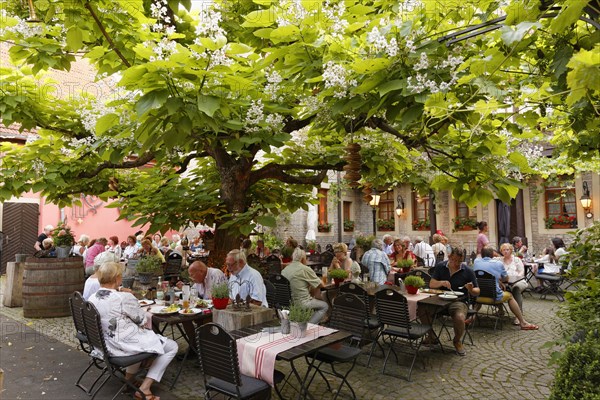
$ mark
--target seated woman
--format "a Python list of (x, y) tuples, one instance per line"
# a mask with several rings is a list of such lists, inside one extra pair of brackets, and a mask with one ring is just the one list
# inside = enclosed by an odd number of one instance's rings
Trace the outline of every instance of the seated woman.
[(264, 241), (261, 239), (259, 239), (256, 246), (255, 253), (257, 255), (261, 258), (267, 257), (270, 253), (270, 252), (269, 248), (265, 247)]
[[(521, 259), (513, 254), (513, 246), (509, 243), (505, 243), (500, 246), (500, 251), (503, 256), (495, 258), (503, 262), (503, 264), (508, 276), (508, 280), (507, 285), (510, 292), (511, 292), (521, 311), (523, 314), (523, 292), (528, 286), (525, 280), (525, 268)], [(520, 323), (517, 318), (512, 324), (517, 325)]]
[(156, 247), (152, 246), (152, 242), (148, 239), (143, 239), (141, 243), (141, 246), (137, 253), (139, 258), (140, 257), (151, 255), (159, 256), (164, 264), (165, 258), (161, 251), (159, 251)]
[(401, 239), (396, 239), (393, 243), (393, 251), (390, 255), (390, 265), (395, 268), (398, 262), (402, 260), (413, 260), (413, 266), (410, 268), (413, 269), (416, 267), (416, 257), (413, 252), (408, 249), (405, 245), (405, 242)]
[(335, 256), (332, 260), (329, 269), (339, 269), (337, 268), (345, 269), (348, 273), (348, 278), (345, 280), (350, 280), (354, 277), (359, 278), (361, 270), (360, 265), (356, 261), (351, 259), (347, 254), (348, 248), (345, 243), (336, 243), (333, 247), (333, 251)]
[[(140, 307), (138, 301), (131, 293), (117, 291), (121, 284), (123, 268), (120, 263), (111, 262), (101, 265), (96, 274), (100, 283), (100, 289), (88, 300), (96, 306), (100, 316), (107, 347), (112, 356), (129, 356), (145, 352), (157, 354), (145, 378), (139, 388), (149, 400), (161, 400), (151, 393), (151, 386), (154, 381), (160, 381), (166, 368), (175, 356), (178, 349), (177, 343), (150, 330), (144, 328), (147, 316), (145, 311)], [(126, 379), (132, 380), (139, 369), (139, 363), (126, 368)], [(137, 391), (135, 398), (142, 398)]]
[(538, 263), (537, 269), (534, 270), (538, 285), (535, 289), (538, 292), (542, 292), (544, 289), (544, 284), (543, 275), (552, 275), (560, 273), (560, 267), (557, 263), (558, 259), (555, 255), (554, 247), (548, 247), (544, 249), (543, 257), (535, 259), (534, 258), (534, 262)]

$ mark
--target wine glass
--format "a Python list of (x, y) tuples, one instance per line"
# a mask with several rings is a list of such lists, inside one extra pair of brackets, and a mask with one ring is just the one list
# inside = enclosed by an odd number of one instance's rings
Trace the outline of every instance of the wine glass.
[(146, 285), (142, 285), (141, 290), (142, 300), (147, 300), (146, 297), (147, 292), (148, 290), (148, 286)]

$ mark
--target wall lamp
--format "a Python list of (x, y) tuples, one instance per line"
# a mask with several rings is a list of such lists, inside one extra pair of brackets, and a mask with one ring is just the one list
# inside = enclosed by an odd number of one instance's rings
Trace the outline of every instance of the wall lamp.
[(583, 194), (580, 199), (580, 202), (586, 214), (586, 218), (590, 219), (593, 218), (593, 214), (591, 211), (592, 200), (591, 199), (588, 185), (586, 181), (584, 181), (583, 184)]
[(401, 195), (398, 195), (397, 198), (397, 206), (395, 210), (397, 216), (401, 216), (404, 214), (405, 206), (403, 198)]
[(375, 188), (373, 188), (371, 195), (371, 200), (369, 203), (370, 206), (374, 207), (378, 207), (380, 200), (381, 196), (380, 196)]

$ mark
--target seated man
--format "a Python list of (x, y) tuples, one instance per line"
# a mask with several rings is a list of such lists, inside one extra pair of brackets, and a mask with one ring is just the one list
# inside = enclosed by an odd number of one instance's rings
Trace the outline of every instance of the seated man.
[(383, 242), (379, 239), (374, 239), (371, 244), (371, 249), (364, 253), (361, 262), (369, 269), (369, 277), (371, 281), (381, 285), (385, 283), (387, 279), (387, 276), (391, 269), (389, 257), (383, 252)]
[(238, 293), (243, 300), (250, 294), (252, 304), (268, 307), (266, 296), (266, 289), (261, 275), (259, 272), (248, 265), (244, 253), (238, 249), (229, 252), (226, 257), (226, 266), (230, 274), (229, 282), (230, 292), (230, 299), (235, 300)]
[(434, 266), (436, 261), (434, 252), (432, 247), (428, 243), (424, 242), (421, 237), (416, 237), (413, 252), (417, 258), (419, 267), (424, 267), (429, 268)]
[[(447, 260), (437, 264), (433, 273), (429, 287), (435, 289), (444, 288), (455, 291), (462, 291), (465, 295), (478, 296), (480, 291), (474, 272), (463, 262), (464, 256), (464, 250), (456, 245), (452, 250)], [(453, 341), (457, 354), (461, 356), (465, 356), (466, 352), (462, 343), (462, 337), (465, 331), (465, 321), (468, 311), (468, 296), (466, 296), (460, 301), (456, 301), (451, 303), (448, 309), (449, 314), (453, 320), (454, 336)], [(422, 323), (431, 324), (434, 315), (436, 311), (435, 307), (424, 307), (420, 305), (417, 310)], [(435, 340), (430, 336), (426, 339), (430, 344)]]
[[(219, 268), (209, 268), (201, 261), (194, 261), (190, 266), (188, 270), (190, 278), (193, 282), (193, 287), (196, 288), (199, 298), (206, 299), (211, 299), (212, 295), (212, 287), (217, 284), (224, 282), (226, 279), (224, 274)], [(176, 287), (181, 288), (184, 282), (178, 281)]]
[(292, 262), (282, 271), (282, 275), (289, 280), (290, 284), (292, 299), (294, 303), (316, 311), (308, 322), (315, 324), (319, 323), (328, 311), (328, 304), (321, 299), (321, 292), (322, 284), (321, 280), (311, 268), (306, 265), (306, 254), (304, 250), (296, 248), (292, 255)]
[(504, 282), (508, 282), (508, 276), (503, 263), (498, 260), (492, 259), (494, 253), (494, 249), (488, 246), (482, 248), (481, 253), (482, 257), (475, 260), (474, 265), (474, 271), (478, 271), (482, 270), (496, 276), (496, 301), (508, 301), (509, 308), (518, 320), (522, 330), (537, 330), (539, 326), (531, 324), (524, 320), (521, 310), (510, 292), (504, 291), (501, 285)]

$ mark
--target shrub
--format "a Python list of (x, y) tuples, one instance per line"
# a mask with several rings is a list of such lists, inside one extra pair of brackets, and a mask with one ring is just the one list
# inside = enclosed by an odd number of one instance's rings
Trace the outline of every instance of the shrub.
[(335, 268), (328, 271), (328, 277), (334, 279), (346, 279), (348, 276), (348, 272), (344, 269), (339, 268)]
[(62, 222), (58, 222), (57, 227), (53, 231), (52, 239), (53, 239), (54, 246), (59, 247), (66, 247), (73, 246), (75, 242), (74, 236), (72, 232), (71, 233), (71, 228)]
[(397, 262), (396, 267), (399, 268), (409, 268), (413, 266), (414, 265), (414, 261), (411, 259), (403, 259), (398, 261)]
[(313, 310), (296, 304), (291, 304), (290, 306), (288, 318), (290, 321), (295, 322), (301, 323), (308, 322), (311, 318), (313, 314)]
[(222, 298), (229, 298), (229, 289), (228, 284), (227, 282), (223, 282), (215, 285), (212, 288), (212, 297), (217, 299)]
[(365, 251), (367, 251), (371, 248), (371, 244), (375, 237), (374, 235), (359, 235), (356, 239), (356, 246), (361, 248)]
[(425, 281), (420, 277), (415, 275), (408, 275), (404, 280), (405, 287), (406, 286), (412, 286), (417, 288), (421, 288), (425, 285)]
[(140, 258), (136, 266), (136, 272), (144, 274), (154, 274), (162, 272), (162, 261), (160, 257), (152, 255), (148, 255)]

